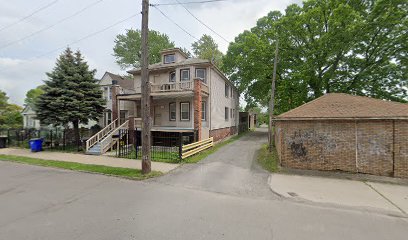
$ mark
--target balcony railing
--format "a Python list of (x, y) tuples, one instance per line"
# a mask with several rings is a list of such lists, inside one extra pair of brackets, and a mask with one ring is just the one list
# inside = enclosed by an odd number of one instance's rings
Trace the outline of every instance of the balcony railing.
[(151, 87), (151, 92), (165, 92), (184, 91), (192, 91), (194, 88), (194, 82), (192, 81), (185, 81), (181, 82), (170, 83), (158, 84), (152, 84)]

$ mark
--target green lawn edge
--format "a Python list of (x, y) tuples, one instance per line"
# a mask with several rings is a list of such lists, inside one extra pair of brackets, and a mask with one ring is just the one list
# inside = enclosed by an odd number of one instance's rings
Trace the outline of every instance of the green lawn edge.
[(86, 164), (70, 162), (59, 161), (53, 160), (47, 160), (35, 158), (18, 156), (0, 154), (0, 161), (4, 161), (21, 163), (39, 166), (58, 168), (63, 169), (77, 171), (95, 173), (113, 176), (121, 177), (134, 180), (142, 180), (162, 175), (162, 173), (157, 171), (153, 171), (148, 174), (142, 174), (141, 170), (137, 169), (125, 168), (113, 167), (100, 165)]
[(272, 149), (272, 152), (269, 152), (269, 149), (268, 144), (263, 144), (260, 150), (258, 151), (257, 160), (260, 166), (264, 169), (270, 172), (275, 172), (279, 171), (278, 160), (278, 156), (275, 148)]
[(218, 143), (213, 146), (213, 147), (198, 153), (181, 161), (181, 163), (188, 163), (186, 164), (193, 163), (197, 163), (208, 156), (217, 151), (222, 147), (231, 143), (237, 140), (248, 133), (249, 132), (245, 132), (240, 134), (239, 134), (232, 137), (224, 141)]

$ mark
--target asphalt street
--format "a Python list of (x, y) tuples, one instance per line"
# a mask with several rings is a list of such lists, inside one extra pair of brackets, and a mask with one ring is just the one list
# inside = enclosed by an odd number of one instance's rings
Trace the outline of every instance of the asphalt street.
[(259, 168), (253, 160), (260, 143), (266, 140), (266, 132), (254, 132), (225, 147), (199, 164), (185, 165), (163, 177), (146, 181), (132, 181), (114, 177), (26, 165), (0, 161), (0, 239), (55, 239), (64, 240), (81, 239), (85, 240), (116, 239), (269, 239), (406, 239), (408, 235), (408, 220), (402, 217), (356, 208), (350, 208), (294, 202), (276, 196), (269, 189), (267, 183), (268, 174)]

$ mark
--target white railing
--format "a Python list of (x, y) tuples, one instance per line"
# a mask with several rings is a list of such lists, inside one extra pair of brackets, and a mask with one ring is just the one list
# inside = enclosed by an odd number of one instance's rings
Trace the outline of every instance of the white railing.
[(117, 128), (118, 123), (118, 119), (116, 119), (104, 128), (90, 138), (86, 141), (86, 151), (89, 151), (90, 148), (99, 142), (104, 138), (110, 133)]
[(192, 81), (184, 81), (180, 82), (171, 83), (157, 84), (152, 84), (151, 87), (151, 92), (165, 92), (180, 91), (193, 90), (194, 86), (194, 82)]
[(142, 119), (140, 118), (134, 118), (134, 127), (141, 128), (142, 126)]
[(115, 142), (113, 138), (113, 135), (115, 135), (119, 134), (119, 130), (128, 128), (128, 125), (129, 121), (127, 120), (121, 125), (105, 137), (101, 142), (101, 154), (105, 153), (106, 152), (112, 147)]

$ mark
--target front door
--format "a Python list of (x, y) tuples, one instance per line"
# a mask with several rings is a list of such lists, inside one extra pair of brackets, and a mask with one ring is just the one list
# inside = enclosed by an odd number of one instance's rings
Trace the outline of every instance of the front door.
[(162, 116), (161, 106), (155, 106), (154, 109), (154, 125), (159, 126), (161, 125), (161, 114)]

